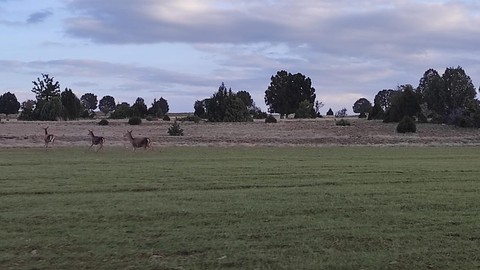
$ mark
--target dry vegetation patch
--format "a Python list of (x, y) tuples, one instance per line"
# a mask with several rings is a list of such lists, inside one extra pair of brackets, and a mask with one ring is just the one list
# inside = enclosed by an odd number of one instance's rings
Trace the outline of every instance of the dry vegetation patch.
[(240, 145), (259, 146), (313, 146), (336, 145), (395, 145), (402, 144), (425, 145), (475, 145), (480, 144), (480, 132), (476, 129), (467, 129), (435, 124), (417, 124), (417, 133), (411, 134), (399, 134), (395, 132), (396, 124), (350, 118), (351, 126), (336, 126), (334, 118), (325, 118), (309, 120), (296, 120), (290, 119), (282, 120), (275, 124), (268, 124), (263, 121), (258, 121), (247, 123), (230, 123), (184, 122), (180, 123), (185, 135), (180, 137), (169, 136), (167, 132), (173, 121), (144, 121), (138, 126), (128, 126), (128, 120), (109, 120), (110, 124), (106, 126), (97, 125), (98, 120), (89, 120), (58, 122), (28, 122), (12, 120), (0, 123), (0, 147), (43, 147), (43, 127), (49, 126), (49, 131), (56, 135), (55, 147), (76, 147), (89, 146), (90, 140), (87, 129), (92, 129), (97, 136), (102, 136), (106, 138), (105, 147), (125, 147), (130, 144), (124, 135), (128, 129), (133, 129), (135, 136), (147, 136), (151, 138), (154, 146), (195, 146), (199, 145), (218, 146)]

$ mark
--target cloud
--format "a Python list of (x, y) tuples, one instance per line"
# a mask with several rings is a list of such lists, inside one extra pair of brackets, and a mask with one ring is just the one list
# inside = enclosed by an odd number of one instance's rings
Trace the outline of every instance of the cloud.
[(26, 22), (29, 24), (33, 24), (40, 23), (44, 21), (49, 17), (53, 16), (53, 14), (52, 12), (47, 10), (42, 10), (44, 11), (40, 11), (30, 14)]
[(260, 41), (270, 39), (266, 34), (266, 28), (273, 27), (272, 23), (260, 17), (251, 15), (242, 11), (231, 9), (223, 9), (215, 7), (213, 1), (193, 1), (189, 0), (167, 1), (161, 1), (139, 0), (133, 7), (130, 1), (108, 1), (79, 0), (70, 2), (70, 8), (84, 12), (67, 20), (67, 33), (73, 36), (90, 39), (100, 43), (142, 43), (175, 42), (234, 43), (243, 42), (247, 40)]
[[(438, 57), (476, 52), (480, 52), (480, 27), (479, 5), (468, 1), (384, 1), (328, 0), (324, 1), (304, 0), (293, 1), (283, 0), (266, 0), (260, 1), (246, 0), (230, 2), (211, 0), (167, 0), (163, 1), (139, 0), (133, 5), (127, 0), (112, 1), (70, 0), (68, 8), (78, 11), (66, 22), (66, 32), (73, 37), (88, 39), (94, 42), (113, 44), (149, 44), (175, 42), (194, 44), (200, 48), (227, 46), (222, 62), (236, 65), (251, 66), (244, 58), (266, 66), (295, 66), (309, 64), (322, 64), (324, 55), (340, 64), (347, 58), (369, 62), (396, 62), (400, 66), (416, 64), (422, 66), (439, 63)], [(254, 50), (246, 56), (234, 53), (233, 46), (237, 51)]]
[[(55, 13), (64, 19), (63, 29), (69, 40), (57, 39), (61, 43), (49, 45), (74, 44), (81, 40), (83, 45), (71, 45), (79, 52), (88, 47), (90, 51), (79, 56), (90, 60), (73, 59), (69, 54), (65, 59), (35, 62), (23, 62), (19, 64), (25, 72), (51, 71), (55, 76), (71, 78), (72, 89), (76, 86), (119, 91), (123, 93), (137, 89), (151, 93), (165, 92), (171, 95), (203, 98), (211, 95), (222, 81), (234, 90), (248, 90), (259, 104), (273, 74), (283, 69), (293, 73), (300, 72), (311, 78), (320, 100), (331, 106), (329, 102), (353, 104), (353, 98), (365, 97), (371, 99), (379, 90), (409, 83), (415, 86), (425, 70), (435, 68), (441, 74), (446, 67), (460, 65), (470, 74), (480, 71), (480, 15), (480, 4), (475, 1), (407, 0), (390, 1), (378, 0), (363, 1), (353, 0), (243, 0), (235, 1), (213, 0), (136, 0), (67, 0), (63, 9)], [(34, 22), (40, 22), (53, 14), (34, 14), (29, 18)], [(133, 64), (120, 57), (123, 53), (138, 54), (139, 59), (131, 60)], [(142, 64), (140, 57), (145, 57), (144, 48), (149, 48), (148, 64)], [(179, 51), (188, 51), (190, 55), (179, 55), (176, 63), (172, 60)], [(201, 54), (206, 60), (188, 58), (195, 53)], [(104, 54), (98, 52), (106, 48), (115, 49)], [(179, 44), (189, 49), (171, 49)], [(155, 49), (162, 52), (162, 56), (155, 56)], [(162, 58), (168, 49), (169, 60)], [(107, 53), (114, 54), (116, 58), (107, 58)]]
[[(23, 61), (8, 61), (0, 60), (0, 71), (14, 73), (31, 74), (33, 79), (40, 76), (39, 71), (50, 75), (60, 82), (62, 88), (66, 87), (74, 89), (90, 88), (92, 92), (97, 88), (97, 90), (115, 92), (129, 92), (148, 93), (174, 93), (180, 96), (185, 95), (191, 95), (204, 87), (205, 90), (218, 83), (210, 79), (198, 76), (151, 67), (141, 67), (133, 65), (119, 64), (102, 61), (98, 61), (74, 59), (64, 59), (60, 60), (40, 61), (21, 62)], [(210, 91), (204, 93), (210, 95)], [(81, 82), (77, 78), (82, 78)], [(197, 93), (202, 97), (202, 93)]]

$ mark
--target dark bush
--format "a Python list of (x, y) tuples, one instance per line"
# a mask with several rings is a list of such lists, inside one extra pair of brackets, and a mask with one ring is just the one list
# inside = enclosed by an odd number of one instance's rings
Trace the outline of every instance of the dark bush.
[(163, 117), (163, 121), (170, 121), (171, 120), (169, 116), (167, 115), (166, 115)]
[(415, 121), (412, 117), (406, 116), (404, 116), (397, 126), (396, 130), (397, 130), (398, 133), (415, 133), (416, 131), (416, 125)]
[(171, 136), (182, 136), (184, 135), (183, 130), (177, 122), (176, 119), (174, 122), (168, 130), (168, 134)]
[(348, 120), (342, 119), (335, 122), (336, 126), (350, 126), (351, 124)]
[(98, 125), (105, 126), (109, 125), (109, 124), (108, 120), (104, 119), (100, 120), (98, 123)]
[(144, 119), (147, 121), (152, 121), (155, 119), (153, 117), (149, 115), (150, 116), (148, 116)]
[(128, 122), (131, 125), (140, 125), (142, 122), (141, 118), (139, 117), (131, 117)]
[(254, 119), (266, 119), (268, 116), (269, 115), (265, 112), (259, 111), (255, 111), (251, 112), (251, 113)]
[(89, 119), (93, 119), (95, 116), (96, 115), (95, 112), (90, 112), (87, 110), (85, 110), (81, 112), (80, 115), (81, 118)]
[(272, 115), (268, 115), (265, 119), (265, 123), (277, 123), (277, 119)]

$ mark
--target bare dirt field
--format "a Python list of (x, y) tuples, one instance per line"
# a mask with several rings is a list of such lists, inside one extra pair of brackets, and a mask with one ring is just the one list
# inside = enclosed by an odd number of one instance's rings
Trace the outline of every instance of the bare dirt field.
[(44, 146), (44, 131), (42, 127), (49, 126), (49, 132), (56, 135), (55, 147), (90, 147), (90, 138), (88, 134), (88, 129), (93, 130), (96, 136), (104, 136), (106, 140), (104, 147), (129, 147), (128, 141), (124, 136), (127, 130), (133, 130), (133, 136), (147, 136), (152, 139), (154, 147), (178, 146), (231, 146), (235, 145), (254, 146), (318, 146), (341, 145), (428, 145), (480, 145), (480, 130), (459, 128), (450, 126), (433, 124), (417, 124), (417, 133), (411, 134), (399, 134), (395, 131), (396, 123), (385, 124), (380, 121), (370, 121), (363, 119), (349, 118), (351, 125), (346, 127), (336, 126), (333, 117), (309, 120), (282, 120), (275, 124), (267, 124), (262, 121), (257, 121), (249, 123), (230, 123), (184, 122), (180, 123), (185, 135), (180, 137), (169, 136), (167, 132), (173, 121), (145, 121), (139, 126), (129, 126), (126, 120), (109, 120), (110, 124), (106, 126), (97, 125), (98, 120), (63, 121), (53, 122), (26, 122), (13, 120), (7, 121), (3, 120), (0, 124), (0, 148), (31, 148)]

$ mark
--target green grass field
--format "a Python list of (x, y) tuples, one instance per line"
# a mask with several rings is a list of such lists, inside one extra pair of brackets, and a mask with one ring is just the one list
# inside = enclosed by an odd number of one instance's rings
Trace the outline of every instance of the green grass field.
[(480, 149), (472, 147), (326, 147), (320, 148), (172, 147), (148, 152), (104, 149), (98, 153), (88, 152), (83, 149), (4, 149), (0, 150), (0, 269), (478, 269), (480, 263)]

